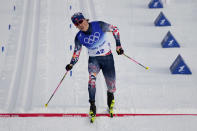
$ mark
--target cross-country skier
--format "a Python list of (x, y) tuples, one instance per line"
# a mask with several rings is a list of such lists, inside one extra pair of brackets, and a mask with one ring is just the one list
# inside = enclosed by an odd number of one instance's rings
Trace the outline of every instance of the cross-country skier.
[[(107, 87), (107, 100), (110, 113), (111, 117), (113, 117), (113, 109), (115, 100), (114, 99), (114, 93), (116, 90), (116, 77), (115, 72), (114, 61), (112, 53), (110, 47), (110, 43), (106, 38), (106, 33), (108, 32), (112, 32), (116, 42), (116, 50), (118, 54), (119, 55), (123, 55), (124, 51), (121, 46), (120, 39), (119, 31), (117, 27), (106, 23), (101, 21), (97, 21), (89, 22), (89, 20), (84, 18), (83, 14), (79, 12), (74, 14), (71, 18), (71, 19), (73, 23), (79, 30), (75, 38), (75, 46), (73, 55), (70, 64), (67, 65), (66, 68), (67, 71), (70, 71), (77, 62), (83, 45), (84, 46), (88, 49), (89, 58), (88, 63), (89, 80), (88, 85), (89, 96), (90, 108), (90, 114), (93, 118), (96, 116), (95, 96), (96, 90), (96, 77), (100, 70), (102, 70), (105, 80)], [(92, 122), (95, 120), (93, 119), (91, 121)]]

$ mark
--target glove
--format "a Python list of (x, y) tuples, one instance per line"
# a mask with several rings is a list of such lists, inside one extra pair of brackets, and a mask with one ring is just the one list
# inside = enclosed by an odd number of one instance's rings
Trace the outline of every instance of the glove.
[(68, 71), (70, 71), (73, 67), (73, 65), (71, 64), (69, 64), (64, 68)]
[(124, 49), (123, 51), (122, 47), (118, 48), (117, 47), (116, 51), (118, 55), (122, 55), (124, 53)]

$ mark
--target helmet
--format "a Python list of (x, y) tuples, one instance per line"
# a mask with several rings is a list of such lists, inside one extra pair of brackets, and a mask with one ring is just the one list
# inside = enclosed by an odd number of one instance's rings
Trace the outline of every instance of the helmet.
[(80, 12), (78, 12), (74, 14), (71, 18), (71, 19), (74, 24), (78, 22), (79, 20), (84, 19), (85, 19), (82, 13)]

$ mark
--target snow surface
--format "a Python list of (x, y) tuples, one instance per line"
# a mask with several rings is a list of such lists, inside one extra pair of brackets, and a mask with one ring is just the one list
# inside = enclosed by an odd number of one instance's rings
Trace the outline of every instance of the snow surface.
[[(4, 52), (0, 51), (0, 113), (88, 113), (89, 109), (87, 84), (88, 80), (87, 63), (88, 59), (87, 50), (83, 47), (79, 61), (72, 70), (72, 74), (67, 75), (54, 97), (46, 109), (44, 106), (62, 78), (65, 72), (65, 67), (70, 61), (73, 51), (74, 45), (73, 40), (78, 30), (71, 23), (70, 18), (73, 13), (80, 11), (91, 21), (96, 20), (101, 20), (117, 26), (120, 30), (121, 40), (125, 53), (146, 66), (150, 67), (150, 70), (145, 70), (125, 57), (116, 55), (113, 36), (109, 33), (110, 38), (112, 42), (112, 51), (114, 55), (117, 79), (117, 91), (115, 95), (116, 102), (115, 107), (115, 112), (120, 113), (159, 113), (163, 114), (167, 113), (172, 114), (180, 113), (187, 114), (197, 114), (197, 105), (196, 101), (197, 97), (197, 50), (197, 40), (196, 36), (197, 32), (197, 0), (168, 0), (163, 9), (148, 9), (149, 0), (75, 0), (18, 0), (12, 1), (0, 0), (0, 15), (1, 19), (0, 24), (0, 46), (5, 48)], [(196, 116), (144, 116), (136, 117), (113, 118), (99, 117), (93, 125), (89, 124), (88, 118), (74, 118), (70, 117), (62, 118), (0, 118), (0, 130), (6, 131), (61, 130), (123, 130), (150, 131), (154, 130), (183, 131), (187, 130), (192, 131), (196, 131), (197, 127), (195, 125), (197, 119)], [(101, 72), (97, 79), (97, 86), (96, 105), (99, 113), (106, 113), (106, 86)], [(192, 71), (192, 75), (171, 75), (169, 68), (174, 61), (178, 54), (180, 54)], [(166, 34), (170, 30), (182, 48), (165, 49), (161, 48), (161, 42)], [(172, 27), (155, 27), (153, 22), (162, 10), (172, 24)], [(8, 30), (9, 23), (12, 27)]]

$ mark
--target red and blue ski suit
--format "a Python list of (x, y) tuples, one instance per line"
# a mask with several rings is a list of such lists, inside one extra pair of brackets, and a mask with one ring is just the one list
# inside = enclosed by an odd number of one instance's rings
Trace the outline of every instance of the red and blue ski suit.
[(106, 33), (108, 32), (112, 32), (114, 37), (116, 41), (116, 48), (121, 48), (120, 38), (118, 28), (115, 26), (106, 23), (101, 21), (95, 21), (89, 23), (89, 27), (87, 31), (86, 32), (80, 31), (77, 34), (75, 38), (75, 46), (73, 55), (70, 64), (74, 65), (75, 64), (77, 63), (82, 47), (82, 45), (86, 47), (88, 50), (89, 57), (88, 64), (89, 80), (88, 85), (89, 97), (89, 101), (95, 101), (96, 87), (96, 77), (100, 70), (102, 70), (106, 83), (108, 91), (109, 92), (114, 93), (116, 90), (116, 85), (115, 87), (116, 79), (114, 61), (110, 46), (110, 42), (107, 41), (107, 38)]

